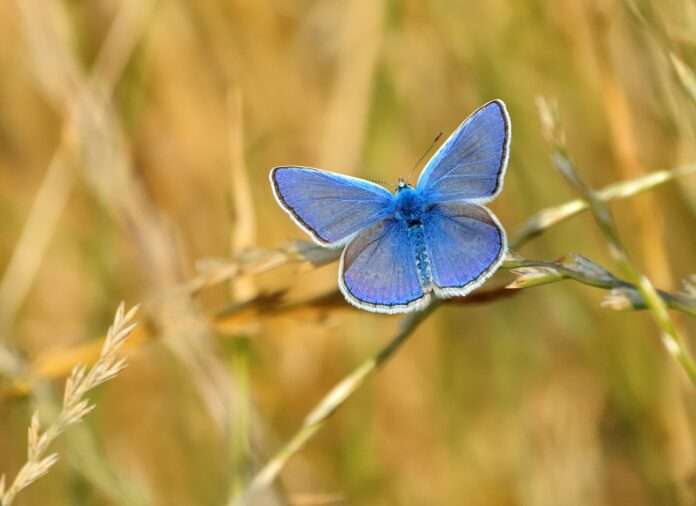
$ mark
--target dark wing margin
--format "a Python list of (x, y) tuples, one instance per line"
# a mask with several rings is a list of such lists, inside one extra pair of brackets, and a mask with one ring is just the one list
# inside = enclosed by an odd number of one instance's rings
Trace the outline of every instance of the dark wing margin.
[(274, 195), (281, 206), (302, 229), (318, 244), (329, 247), (339, 247), (345, 244), (358, 232), (393, 214), (393, 196), (383, 187), (365, 180), (312, 168), (293, 166), (281, 166), (271, 170), (269, 177)]

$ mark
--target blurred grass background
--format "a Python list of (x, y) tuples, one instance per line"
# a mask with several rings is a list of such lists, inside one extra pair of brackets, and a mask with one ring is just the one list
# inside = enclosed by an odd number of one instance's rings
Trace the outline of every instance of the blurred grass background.
[[(273, 248), (303, 235), (274, 202), (266, 176), (273, 165), (295, 163), (344, 172), (392, 185), (410, 169), (438, 132), (448, 133), (475, 108), (496, 96), (506, 101), (513, 121), (512, 155), (504, 192), (492, 207), (510, 232), (536, 210), (576, 197), (549, 162), (534, 102), (540, 94), (558, 100), (570, 149), (585, 178), (595, 187), (695, 160), (696, 107), (674, 69), (670, 54), (690, 69), (696, 61), (696, 6), (689, 0), (428, 1), (404, 0), (200, 0), (196, 2), (169, 0), (7, 0), (0, 9), (0, 340), (22, 354), (24, 364), (52, 363), (104, 333), (118, 301), (146, 302), (148, 338), (133, 346), (128, 369), (98, 393), (96, 412), (60, 443), (60, 465), (17, 499), (19, 505), (116, 504), (211, 505), (224, 503), (298, 426), (318, 399), (357, 364), (384, 344), (399, 320), (346, 309), (251, 317), (233, 326), (213, 325), (211, 316), (230, 303), (286, 287), (291, 300), (333, 290), (336, 265), (313, 271), (292, 268), (207, 289), (192, 300), (178, 288), (194, 276), (197, 259), (227, 257), (254, 247)], [(601, 310), (602, 292), (568, 282), (525, 291), (490, 305), (445, 307), (427, 321), (394, 360), (359, 391), (282, 473), (283, 485), (268, 504), (666, 505), (695, 503), (694, 393), (661, 347), (650, 315)], [(658, 287), (671, 290), (696, 269), (696, 181), (693, 176), (612, 205), (624, 239), (636, 262)], [(25, 432), (33, 405), (48, 406), (59, 382), (38, 379), (32, 397), (5, 394), (0, 400), (0, 472), (15, 473), (25, 459)], [(612, 267), (606, 247), (589, 214), (553, 228), (521, 251), (526, 257), (550, 259), (575, 251)], [(696, 322), (674, 316), (686, 335), (696, 336)], [(2, 370), (2, 385), (27, 371)]]

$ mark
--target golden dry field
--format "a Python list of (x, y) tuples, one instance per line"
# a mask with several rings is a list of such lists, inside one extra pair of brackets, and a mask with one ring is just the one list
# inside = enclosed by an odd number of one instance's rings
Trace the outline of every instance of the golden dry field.
[[(365, 505), (586, 506), (696, 505), (696, 366), (690, 351), (696, 341), (696, 6), (688, 0), (1, 0), (0, 5), (0, 476), (0, 505), (267, 506)], [(378, 315), (354, 309), (337, 291), (335, 256), (312, 245), (275, 202), (267, 176), (279, 164), (309, 165), (369, 179), (393, 188), (399, 177), (415, 182), (418, 160), (440, 131), (448, 135), (472, 110), (495, 97), (506, 101), (512, 121), (512, 146), (504, 193), (491, 205), (510, 237), (511, 252), (501, 270), (473, 295), (408, 315)]]

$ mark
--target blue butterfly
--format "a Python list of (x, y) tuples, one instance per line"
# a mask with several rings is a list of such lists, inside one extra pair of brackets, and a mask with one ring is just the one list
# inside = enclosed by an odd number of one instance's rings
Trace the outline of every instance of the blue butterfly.
[(440, 298), (464, 296), (484, 283), (501, 265), (507, 249), (505, 232), (498, 220), (483, 204), (492, 200), (501, 192), (509, 155), (511, 124), (505, 105), (501, 100), (493, 100), (477, 110), (460, 125), (427, 163), (414, 187), (400, 180), (394, 195), (381, 186), (365, 180), (308, 167), (284, 166), (271, 169), (270, 180), (274, 194), (279, 203), (295, 222), (320, 245), (333, 248), (345, 247), (341, 255), (338, 278), (339, 286), (347, 301), (361, 309), (383, 313), (402, 313), (422, 309), (429, 304), (433, 295)]

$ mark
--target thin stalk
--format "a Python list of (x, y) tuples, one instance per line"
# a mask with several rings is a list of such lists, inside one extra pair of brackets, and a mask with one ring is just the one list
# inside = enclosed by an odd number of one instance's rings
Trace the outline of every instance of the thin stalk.
[[(588, 201), (580, 198), (540, 210), (529, 218), (512, 237), (509, 248), (514, 251), (552, 227), (590, 208)], [(668, 170), (651, 172), (643, 176), (609, 185), (595, 192), (596, 199), (604, 203), (614, 200), (628, 198), (684, 176), (696, 174), (696, 164), (690, 164)]]
[[(636, 285), (615, 276), (601, 266), (584, 257), (576, 255), (562, 261), (555, 261), (533, 260), (517, 258), (507, 260), (501, 268), (510, 270), (519, 277), (506, 286), (510, 289), (524, 289), (553, 283), (565, 280), (571, 280), (600, 289), (610, 290), (609, 294), (603, 303), (604, 307), (620, 310), (627, 309), (642, 310), (650, 308)], [(672, 293), (661, 290), (655, 290), (668, 308), (696, 317), (696, 297), (683, 293)]]
[(252, 479), (244, 496), (233, 499), (229, 505), (240, 505), (251, 499), (253, 495), (270, 486), (275, 480), (289, 459), (303, 447), (325, 424), (328, 419), (366, 380), (373, 373), (386, 363), (394, 354), (408, 339), (420, 323), (436, 310), (440, 306), (439, 302), (435, 302), (423, 310), (406, 315), (402, 320), (398, 331), (386, 345), (377, 353), (365, 361), (329, 391), (323, 399), (309, 412), (300, 428), (290, 440), (284, 445)]
[(688, 349), (686, 341), (674, 324), (669, 315), (666, 304), (648, 278), (634, 266), (620, 238), (611, 212), (606, 202), (598, 197), (597, 193), (581, 179), (565, 149), (563, 132), (558, 128), (557, 115), (545, 102), (540, 101), (539, 106), (547, 137), (551, 140), (553, 147), (552, 159), (556, 167), (567, 180), (583, 197), (608, 243), (610, 252), (624, 273), (629, 282), (637, 288), (661, 332), (661, 339), (667, 351), (682, 367), (693, 384), (696, 385), (696, 365)]

